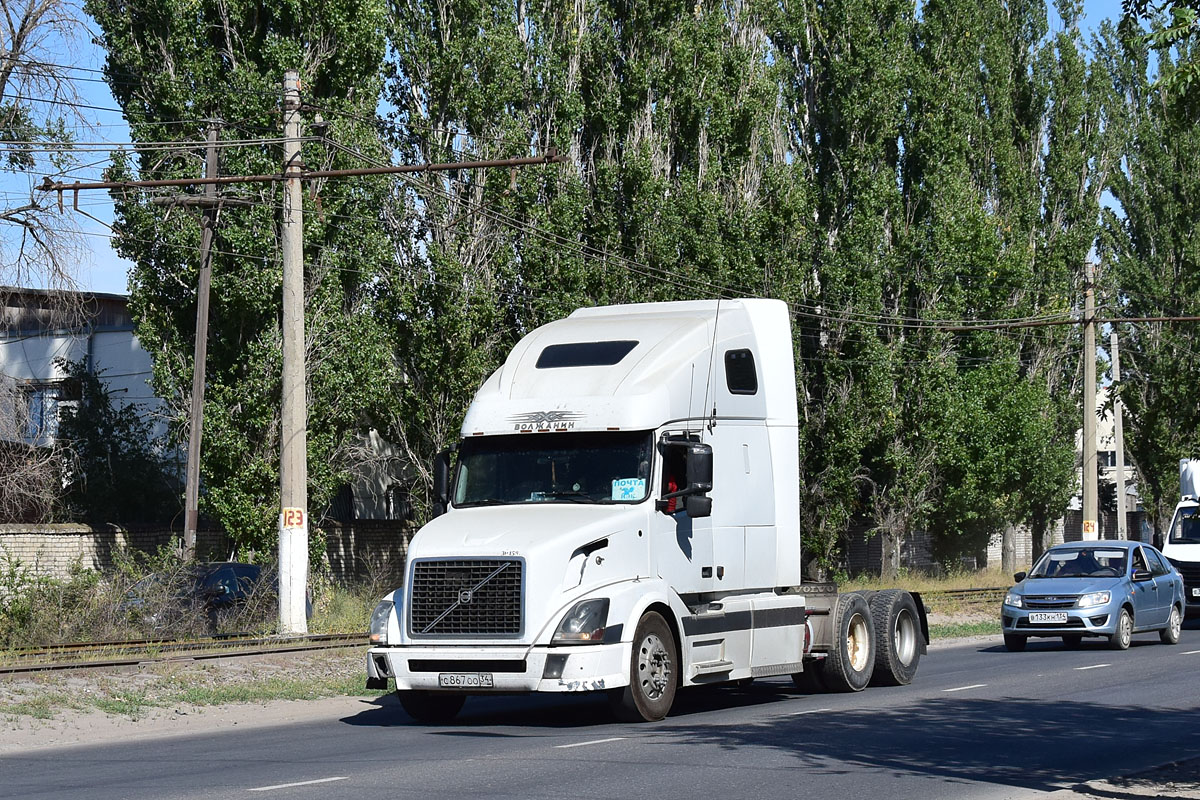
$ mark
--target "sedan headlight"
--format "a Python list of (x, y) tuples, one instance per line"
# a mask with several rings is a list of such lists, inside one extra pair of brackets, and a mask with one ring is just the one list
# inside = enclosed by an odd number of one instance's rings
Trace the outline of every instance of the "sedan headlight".
[(1081, 608), (1085, 608), (1104, 605), (1110, 602), (1111, 598), (1111, 592), (1107, 591), (1103, 591), (1082, 595), (1079, 599), (1077, 605)]
[(388, 645), (387, 636), (389, 620), (394, 607), (394, 602), (388, 598), (379, 602), (371, 614), (369, 628), (369, 644), (374, 645)]
[(1012, 607), (1019, 608), (1023, 608), (1023, 600), (1021, 595), (1010, 592), (1005, 595), (1004, 604)]
[(610, 601), (606, 598), (580, 601), (564, 616), (553, 637), (552, 644), (568, 644), (591, 643), (602, 640), (604, 636)]

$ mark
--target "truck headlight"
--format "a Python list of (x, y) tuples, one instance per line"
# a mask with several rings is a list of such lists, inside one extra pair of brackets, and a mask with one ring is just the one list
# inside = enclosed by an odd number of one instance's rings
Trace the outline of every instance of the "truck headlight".
[(590, 643), (603, 640), (609, 607), (609, 600), (605, 598), (580, 601), (563, 617), (552, 639), (552, 644)]
[(1085, 608), (1104, 605), (1110, 602), (1111, 596), (1111, 592), (1107, 591), (1103, 591), (1083, 595), (1079, 599), (1077, 605), (1081, 608)]
[(1004, 604), (1012, 607), (1021, 608), (1023, 607), (1023, 601), (1021, 595), (1009, 592), (1005, 595)]
[(389, 620), (394, 607), (394, 602), (388, 598), (379, 602), (371, 614), (369, 628), (369, 644), (374, 645), (388, 645), (387, 635)]

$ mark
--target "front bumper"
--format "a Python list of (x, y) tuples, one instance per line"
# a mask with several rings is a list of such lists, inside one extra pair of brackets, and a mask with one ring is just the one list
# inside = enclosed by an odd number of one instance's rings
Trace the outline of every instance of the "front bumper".
[[(1067, 636), (1071, 635), (1094, 636), (1110, 636), (1115, 633), (1120, 607), (1120, 602), (1110, 602), (1103, 605), (1088, 608), (1044, 609), (1018, 608), (1006, 605), (1002, 607), (1002, 626), (1004, 634), (1028, 636)], [(1033, 622), (1030, 618), (1030, 614), (1045, 613), (1049, 611), (1066, 612), (1066, 622)]]
[[(366, 655), (366, 670), (369, 688), (383, 688), (389, 679), (394, 679), (396, 690), (427, 690), (474, 694), (542, 692), (578, 692), (602, 690), (627, 685), (632, 642), (561, 647), (537, 646), (530, 647), (428, 646), (407, 645), (371, 647)], [(467, 685), (445, 686), (438, 680), (441, 675), (472, 676), (489, 676), (490, 686)]]

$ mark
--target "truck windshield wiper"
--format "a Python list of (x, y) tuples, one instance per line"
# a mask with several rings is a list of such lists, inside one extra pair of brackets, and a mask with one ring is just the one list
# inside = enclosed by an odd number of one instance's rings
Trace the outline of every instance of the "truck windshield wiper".
[(568, 499), (574, 502), (589, 503), (593, 502), (590, 497), (585, 492), (571, 490), (573, 491), (549, 491), (542, 493), (544, 497), (558, 499), (563, 498)]

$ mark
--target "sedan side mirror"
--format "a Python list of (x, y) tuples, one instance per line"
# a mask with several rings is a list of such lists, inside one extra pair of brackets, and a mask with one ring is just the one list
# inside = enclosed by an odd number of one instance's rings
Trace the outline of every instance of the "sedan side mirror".
[(1018, 583), (1022, 581), (1027, 577), (1027, 573), (1023, 571), (1018, 572), (1014, 573), (1014, 581)]
[(1132, 580), (1135, 582), (1145, 582), (1151, 580), (1152, 574), (1149, 570), (1139, 569), (1135, 569), (1132, 576)]

